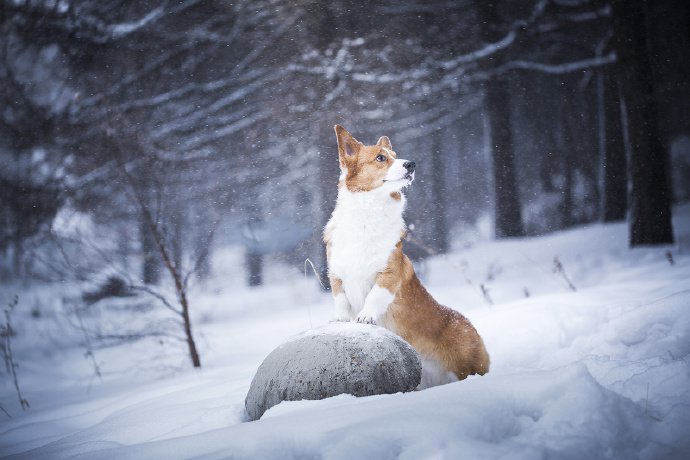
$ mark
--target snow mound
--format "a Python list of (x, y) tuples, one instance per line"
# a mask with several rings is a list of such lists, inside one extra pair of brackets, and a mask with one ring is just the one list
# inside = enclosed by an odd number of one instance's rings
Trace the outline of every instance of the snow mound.
[(413, 348), (398, 336), (380, 327), (353, 323), (333, 323), (323, 327), (305, 332), (283, 344), (270, 353), (260, 366), (251, 384), (245, 403), (246, 410), (250, 420), (257, 420), (270, 408), (284, 401), (318, 400), (342, 394), (364, 396), (411, 391), (419, 385), (421, 377), (421, 362)]

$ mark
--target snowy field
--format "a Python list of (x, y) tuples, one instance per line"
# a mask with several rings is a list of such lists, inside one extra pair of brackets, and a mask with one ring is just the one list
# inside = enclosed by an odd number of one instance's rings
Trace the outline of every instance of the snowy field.
[[(343, 459), (497, 459), (690, 458), (690, 206), (675, 208), (675, 247), (628, 250), (626, 225), (593, 225), (538, 238), (477, 244), (428, 261), (421, 267), (425, 283), (438, 300), (465, 313), (479, 330), (493, 361), (490, 374), (418, 392), (361, 398), (344, 395), (326, 400), (283, 403), (269, 410), (260, 421), (246, 423), (243, 404), (254, 371), (272, 348), (301, 331), (329, 321), (330, 299), (298, 271), (275, 265), (269, 269), (265, 288), (245, 289), (238, 271), (239, 253), (229, 250), (217, 259), (218, 276), (192, 293), (192, 306), (203, 365), (201, 372), (191, 369), (183, 345), (167, 340), (152, 339), (93, 351), (103, 377), (96, 377), (92, 360), (86, 354), (81, 333), (64, 313), (72, 286), (2, 286), (0, 298), (4, 305), (17, 292), (21, 298), (12, 319), (18, 333), (12, 339), (22, 392), (32, 407), (22, 412), (7, 374), (0, 385), (0, 403), (13, 417), (0, 414), (0, 453), (11, 458), (33, 459), (314, 458)], [(101, 313), (114, 321), (125, 315), (115, 302)], [(556, 256), (563, 270), (554, 271)]]

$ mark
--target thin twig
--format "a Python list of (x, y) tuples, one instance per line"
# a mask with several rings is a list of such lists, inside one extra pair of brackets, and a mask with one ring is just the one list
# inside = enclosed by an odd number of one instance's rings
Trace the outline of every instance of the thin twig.
[(79, 323), (79, 327), (83, 334), (86, 351), (85, 356), (86, 357), (91, 359), (95, 374), (99, 379), (102, 383), (102, 376), (100, 368), (95, 356), (90, 340), (81, 315), (79, 309), (80, 308), (74, 308), (74, 312), (77, 318)]
[[(454, 268), (460, 271), (466, 283), (470, 286), (474, 286), (474, 283), (467, 276), (464, 269), (456, 264), (449, 258), (447, 254), (440, 254), (439, 252), (425, 244), (414, 236), (408, 231), (404, 239), (416, 245), (425, 251), (430, 256), (436, 256), (440, 255)], [(490, 305), (493, 305), (493, 301), (489, 294), (489, 289), (483, 284), (479, 284), (479, 290), (481, 293), (482, 299)]]
[(480, 284), (480, 288), (483, 296), (486, 301), (491, 305), (493, 305), (493, 301), (489, 294), (489, 290), (484, 284)]
[(307, 266), (308, 263), (310, 265), (315, 276), (320, 285), (323, 290), (326, 290), (326, 288), (322, 282), (320, 276), (317, 272), (312, 262), (309, 258), (306, 258), (304, 262), (304, 275), (306, 280)]
[[(309, 258), (306, 258), (304, 262), (304, 278), (306, 281), (307, 275), (307, 263), (311, 266), (313, 272), (322, 289), (326, 290), (325, 286), (323, 285), (319, 275), (316, 270), (312, 262)], [(307, 307), (308, 311), (308, 315), (310, 326), (310, 328), (313, 328), (311, 309), (309, 301)]]
[(158, 226), (149, 209), (144, 201), (143, 195), (137, 186), (133, 178), (126, 169), (123, 169), (123, 173), (128, 181), (134, 200), (137, 204), (152, 234), (155, 243), (163, 260), (164, 264), (173, 280), (179, 304), (182, 308), (180, 313), (184, 323), (184, 329), (189, 351), (190, 357), (195, 368), (201, 367), (201, 362), (200, 358), (193, 335), (186, 288), (182, 275), (170, 255), (169, 249), (165, 244), (165, 240)]
[(182, 316), (182, 312), (174, 307), (165, 297), (154, 290), (146, 286), (142, 285), (131, 285), (130, 288), (136, 290), (144, 292), (152, 296), (161, 301), (164, 306), (178, 315)]
[(25, 410), (30, 407), (28, 401), (22, 396), (16, 370), (18, 366), (13, 357), (11, 345), (11, 340), (12, 330), (10, 317), (13, 310), (18, 303), (18, 296), (15, 295), (14, 299), (10, 302), (4, 312), (5, 314), (5, 345), (3, 349), (6, 361), (9, 365), (13, 379), (13, 381), (19, 402), (22, 409)]
[(183, 286), (187, 289), (190, 277), (195, 274), (199, 271), (203, 262), (208, 256), (213, 239), (215, 233), (220, 223), (220, 219), (216, 219), (208, 235), (207, 239), (203, 245), (201, 250), (195, 261), (193, 268), (188, 272), (183, 281)]
[(563, 280), (567, 283), (568, 286), (574, 293), (577, 289), (573, 284), (568, 277), (562, 264), (558, 256), (554, 257), (554, 262), (553, 273), (561, 276)]

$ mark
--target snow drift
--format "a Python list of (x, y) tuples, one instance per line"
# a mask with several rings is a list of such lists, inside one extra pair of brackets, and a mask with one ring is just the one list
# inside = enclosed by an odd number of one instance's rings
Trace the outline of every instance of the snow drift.
[[(0, 388), (0, 402), (14, 416), (0, 421), (0, 452), (13, 458), (39, 459), (194, 458), (382, 458), (467, 458), (556, 459), (611, 458), (632, 459), (687, 458), (690, 454), (690, 288), (690, 206), (675, 209), (676, 247), (628, 249), (626, 225), (593, 225), (539, 238), (483, 243), (429, 261), (424, 268), (425, 284), (440, 302), (460, 310), (477, 327), (493, 360), (490, 374), (417, 392), (356, 398), (345, 394), (319, 401), (284, 402), (268, 410), (259, 421), (247, 422), (243, 402), (256, 368), (271, 350), (299, 331), (328, 322), (331, 311), (330, 299), (300, 273), (275, 265), (270, 267), (264, 289), (246, 290), (227, 280), (235, 265), (219, 268), (219, 278), (196, 294), (194, 311), (205, 367), (199, 372), (188, 369), (184, 350), (143, 342), (95, 351), (104, 373), (102, 382), (95, 379), (77, 334), (59, 320), (58, 287), (34, 286), (20, 293), (14, 341), (24, 393), (32, 408), (22, 414), (9, 384)], [(42, 317), (31, 320), (28, 306), (38, 303), (44, 308)], [(555, 256), (576, 291), (553, 268)]]

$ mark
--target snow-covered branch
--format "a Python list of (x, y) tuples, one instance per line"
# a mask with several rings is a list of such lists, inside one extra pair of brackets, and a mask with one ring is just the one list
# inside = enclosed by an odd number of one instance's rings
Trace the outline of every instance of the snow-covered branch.
[(513, 70), (528, 70), (555, 75), (559, 75), (571, 73), (590, 69), (605, 66), (616, 62), (617, 58), (615, 53), (612, 52), (606, 55), (571, 62), (554, 64), (520, 60), (511, 61), (496, 69), (494, 74), (501, 74)]
[(166, 1), (140, 16), (131, 20), (117, 23), (110, 23), (88, 10), (78, 2), (54, 1), (16, 1), (4, 0), (3, 5), (5, 9), (14, 14), (25, 23), (32, 22), (40, 22), (45, 27), (60, 31), (68, 36), (75, 36), (81, 39), (97, 44), (103, 44), (110, 41), (121, 39), (154, 23), (169, 14), (175, 14), (183, 11), (199, 3), (202, 0), (189, 0), (178, 2)]
[(515, 30), (511, 30), (500, 40), (496, 42), (488, 44), (481, 48), (469, 53), (461, 55), (440, 63), (441, 69), (448, 71), (456, 68), (460, 65), (476, 61), (490, 56), (508, 47), (514, 43), (517, 33)]
[(484, 59), (502, 50), (507, 48), (514, 43), (518, 34), (525, 31), (543, 15), (547, 5), (550, 0), (539, 0), (533, 8), (529, 16), (525, 19), (515, 21), (510, 27), (507, 33), (499, 40), (493, 43), (486, 44), (485, 46), (472, 52), (461, 55), (441, 63), (441, 66), (445, 71), (452, 70), (460, 65)]
[[(542, 27), (547, 27), (551, 30), (557, 29), (560, 23), (567, 22), (583, 23), (611, 15), (610, 7), (605, 5), (593, 10), (569, 11), (558, 14), (556, 23), (546, 13), (553, 0), (539, 0), (534, 5), (529, 15), (510, 24), (503, 36), (495, 42), (488, 43), (472, 51), (439, 61), (434, 61), (420, 55), (420, 62), (405, 69), (395, 68), (378, 70), (373, 70), (351, 54), (349, 46), (344, 42), (337, 51), (328, 50), (322, 54), (315, 50), (305, 56), (302, 62), (293, 64), (288, 67), (289, 71), (321, 76), (329, 81), (334, 79), (383, 85), (397, 83), (408, 84), (426, 82), (433, 91), (442, 91), (449, 88), (455, 90), (461, 85), (484, 79), (513, 70), (530, 70), (553, 74), (561, 74), (570, 73), (592, 67), (598, 67), (615, 61), (615, 55), (600, 56), (569, 62), (554, 64), (525, 59), (514, 59), (487, 71), (486, 61), (494, 55), (517, 45), (520, 37), (526, 34), (537, 34), (543, 32)], [(529, 54), (522, 50), (520, 54)]]

